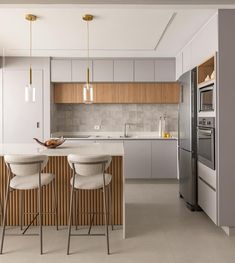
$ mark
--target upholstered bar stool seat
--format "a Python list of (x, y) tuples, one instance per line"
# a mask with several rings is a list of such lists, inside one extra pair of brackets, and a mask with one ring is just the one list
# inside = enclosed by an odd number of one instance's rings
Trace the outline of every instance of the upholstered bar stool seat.
[[(99, 189), (103, 187), (103, 174), (96, 174), (98, 175), (89, 176), (85, 176), (75, 175), (75, 179), (74, 186), (76, 189), (87, 190), (92, 190)], [(105, 178), (105, 184), (106, 186), (109, 185), (112, 179), (112, 175), (106, 173), (104, 174)], [(73, 178), (71, 178), (71, 186), (73, 183)]]
[[(17, 190), (27, 190), (38, 189), (39, 187), (38, 173), (33, 175), (25, 176), (15, 176), (10, 182), (10, 187)], [(47, 185), (51, 182), (52, 182), (55, 177), (55, 175), (50, 173), (41, 173), (41, 186), (43, 186)]]

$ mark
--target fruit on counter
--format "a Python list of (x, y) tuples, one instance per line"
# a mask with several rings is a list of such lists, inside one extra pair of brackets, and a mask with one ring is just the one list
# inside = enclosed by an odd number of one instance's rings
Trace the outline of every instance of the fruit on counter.
[(47, 146), (56, 145), (58, 141), (57, 139), (50, 139), (46, 141), (45, 144)]

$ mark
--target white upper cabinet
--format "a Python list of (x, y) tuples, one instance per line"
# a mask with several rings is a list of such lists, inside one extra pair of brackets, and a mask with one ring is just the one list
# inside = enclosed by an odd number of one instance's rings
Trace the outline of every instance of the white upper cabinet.
[(186, 46), (183, 51), (182, 56), (182, 62), (183, 60), (182, 64), (183, 72), (186, 72), (192, 69), (191, 66), (191, 44), (190, 44)]
[(183, 49), (176, 57), (176, 79), (178, 79), (182, 74), (191, 69), (197, 66), (202, 63), (210, 57), (212, 57), (218, 50), (218, 16), (216, 15), (205, 25), (201, 29), (194, 37)]
[(71, 70), (72, 72), (71, 65), (71, 60), (69, 59), (53, 59), (51, 62), (51, 81), (54, 82), (71, 82)]
[[(87, 79), (87, 73), (88, 61), (84, 59), (85, 60), (77, 59), (73, 59), (72, 62), (72, 82), (85, 82)], [(92, 78), (92, 62), (89, 62), (89, 63), (90, 81), (94, 80)]]
[(96, 59), (98, 60), (93, 60), (93, 81), (96, 82), (113, 82), (114, 78), (114, 71), (113, 60), (107, 59)]
[(156, 82), (160, 82), (175, 81), (175, 59), (170, 58), (168, 59), (156, 59), (155, 62), (155, 80)]
[(155, 80), (155, 61), (152, 59), (136, 59), (134, 65), (134, 70), (135, 72), (134, 77), (135, 75), (134, 80), (137, 82), (154, 82)]
[(114, 60), (114, 82), (133, 82), (134, 80), (134, 62), (133, 60), (129, 60), (124, 59), (120, 60)]
[(193, 67), (198, 65), (202, 63), (210, 57), (214, 55), (217, 50), (218, 52), (218, 17), (214, 16), (202, 29), (196, 36), (193, 40), (192, 43), (192, 59), (191, 63)]
[[(91, 60), (89, 65), (90, 73), (90, 80), (96, 82), (166, 82), (175, 81), (176, 67), (174, 58), (161, 58), (159, 59), (97, 59)], [(87, 74), (87, 59), (51, 59), (51, 82), (85, 82)]]
[(183, 63), (182, 52), (180, 52), (176, 57), (176, 80), (180, 79), (179, 78), (183, 73)]

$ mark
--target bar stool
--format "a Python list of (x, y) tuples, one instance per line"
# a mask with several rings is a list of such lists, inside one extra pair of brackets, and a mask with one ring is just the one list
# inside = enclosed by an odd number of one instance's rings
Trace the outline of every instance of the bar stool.
[[(105, 173), (111, 162), (111, 156), (107, 155), (99, 155), (81, 156), (70, 154), (68, 157), (68, 161), (70, 166), (73, 170), (73, 176), (70, 181), (71, 186), (70, 203), (70, 207), (68, 225), (68, 236), (67, 251), (67, 255), (69, 255), (70, 249), (70, 240), (71, 236), (106, 236), (107, 248), (107, 254), (109, 254), (109, 241), (108, 218), (107, 193), (106, 190), (109, 190), (109, 201), (110, 207), (112, 202), (111, 197), (111, 185), (112, 175)], [(91, 234), (90, 232), (94, 217), (94, 212), (91, 222), (88, 234), (71, 234), (71, 226), (73, 205), (74, 193), (77, 190), (103, 190), (103, 199), (104, 217), (106, 232), (106, 234)], [(109, 208), (110, 213), (112, 216), (112, 209)], [(77, 217), (77, 207), (75, 207), (76, 211), (76, 219)]]
[(0, 217), (1, 219), (0, 224), (2, 224), (3, 216), (3, 207), (1, 199), (0, 201)]
[(48, 161), (48, 157), (45, 155), (5, 155), (4, 157), (8, 170), (7, 186), (6, 190), (4, 206), (3, 217), (2, 237), (1, 242), (0, 254), (2, 254), (5, 234), (6, 221), (7, 207), (8, 209), (9, 194), (15, 190), (20, 190), (20, 208), (20, 212), (21, 230), (23, 223), (23, 212), (24, 214), (22, 203), (23, 199), (21, 195), (23, 191), (37, 189), (37, 197), (38, 199), (37, 212), (33, 219), (25, 229), (22, 234), (23, 236), (29, 228), (38, 217), (39, 223), (40, 249), (40, 254), (44, 253), (43, 252), (42, 225), (42, 187), (52, 183), (52, 186), (54, 194), (54, 212), (49, 212), (55, 215), (56, 226), (58, 231), (57, 201), (55, 190), (55, 175), (50, 173), (44, 173), (40, 172), (44, 169)]

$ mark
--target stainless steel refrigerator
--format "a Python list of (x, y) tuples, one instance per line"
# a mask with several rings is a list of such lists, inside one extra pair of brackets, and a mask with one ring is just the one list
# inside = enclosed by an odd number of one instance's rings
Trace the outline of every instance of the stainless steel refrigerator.
[(179, 107), (179, 117), (178, 134), (179, 138), (178, 143), (179, 177), (179, 191), (180, 195), (184, 200), (187, 206), (191, 210), (198, 210), (197, 201), (197, 138), (196, 132), (197, 118), (197, 72), (196, 68), (192, 70), (185, 73), (181, 76), (179, 80), (181, 88), (181, 99)]

